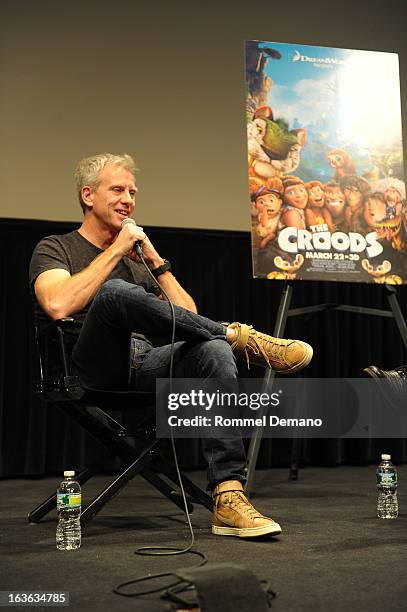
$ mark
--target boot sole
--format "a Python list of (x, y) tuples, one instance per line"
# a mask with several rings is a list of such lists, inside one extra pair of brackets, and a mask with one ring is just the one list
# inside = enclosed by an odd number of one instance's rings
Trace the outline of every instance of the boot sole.
[(233, 536), (243, 538), (250, 538), (257, 537), (265, 535), (279, 535), (282, 531), (280, 527), (276, 524), (272, 525), (268, 525), (261, 527), (246, 528), (226, 527), (212, 525), (212, 533), (216, 535), (227, 536)]
[(275, 369), (276, 372), (282, 375), (289, 375), (299, 371), (306, 367), (310, 362), (313, 356), (313, 350), (312, 346), (304, 342), (301, 343), (306, 347), (306, 353), (302, 361), (298, 363), (290, 368), (285, 370), (279, 370)]

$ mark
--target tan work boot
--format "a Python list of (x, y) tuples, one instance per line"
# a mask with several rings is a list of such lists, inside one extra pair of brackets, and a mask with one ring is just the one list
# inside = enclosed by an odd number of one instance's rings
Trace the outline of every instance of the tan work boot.
[(252, 326), (239, 323), (231, 323), (228, 327), (234, 329), (236, 333), (236, 337), (231, 346), (233, 350), (244, 352), (248, 366), (250, 362), (255, 364), (269, 367), (281, 374), (291, 374), (296, 372), (308, 365), (312, 358), (313, 350), (311, 346), (303, 341), (277, 338), (271, 336), (254, 330)]
[(237, 481), (226, 481), (219, 484), (213, 491), (214, 504), (212, 528), (212, 533), (218, 535), (227, 535), (245, 538), (261, 536), (266, 534), (277, 535), (281, 533), (281, 528), (279, 524), (272, 519), (263, 516), (253, 507), (243, 493), (243, 487), (241, 482)]

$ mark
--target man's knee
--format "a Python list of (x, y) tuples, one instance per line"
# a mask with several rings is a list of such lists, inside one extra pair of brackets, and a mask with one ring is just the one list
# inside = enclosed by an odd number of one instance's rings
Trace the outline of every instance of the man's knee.
[(145, 292), (144, 288), (140, 286), (129, 283), (122, 279), (110, 279), (103, 284), (95, 296), (93, 303), (96, 304), (106, 304), (104, 303), (117, 304), (120, 297), (125, 297), (131, 292), (134, 294)]
[(235, 358), (231, 348), (227, 341), (222, 339), (215, 339), (199, 343), (196, 347), (197, 357), (199, 358), (200, 366), (205, 369), (205, 374), (214, 377), (224, 378), (236, 377), (237, 373), (237, 368)]
[(105, 296), (109, 296), (119, 294), (128, 289), (129, 283), (121, 279), (111, 279), (103, 283), (96, 296), (98, 298), (104, 298)]

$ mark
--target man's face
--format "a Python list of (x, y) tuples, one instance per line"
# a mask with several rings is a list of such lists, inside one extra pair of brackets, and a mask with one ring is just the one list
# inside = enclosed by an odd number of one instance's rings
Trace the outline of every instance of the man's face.
[(325, 187), (325, 204), (327, 208), (330, 212), (334, 218), (338, 217), (342, 214), (345, 204), (345, 198), (342, 192), (339, 187), (334, 186), (332, 187)]
[(359, 189), (355, 186), (344, 187), (344, 192), (347, 203), (351, 209), (358, 207), (359, 205), (362, 201), (362, 194)]
[(267, 216), (271, 217), (275, 216), (280, 211), (281, 207), (282, 201), (277, 194), (272, 193), (268, 193), (261, 196), (256, 199), (256, 208), (260, 211), (267, 209)]
[(374, 227), (378, 223), (384, 219), (386, 213), (386, 209), (385, 202), (378, 198), (372, 197), (368, 197), (365, 203), (364, 210), (364, 217), (366, 222), (369, 226)]
[(308, 200), (308, 194), (306, 189), (304, 185), (300, 183), (290, 186), (285, 189), (284, 195), (287, 202), (291, 205), (301, 209), (305, 208), (307, 204)]
[(319, 185), (316, 185), (309, 189), (308, 194), (309, 202), (311, 206), (318, 207), (322, 207), (324, 204), (325, 198), (325, 194), (323, 190)]
[(99, 175), (100, 182), (98, 186), (94, 191), (89, 190), (88, 200), (94, 216), (101, 228), (119, 231), (121, 228), (121, 224), (124, 219), (132, 216), (135, 207), (136, 187), (133, 174), (119, 165), (110, 163), (103, 168)]

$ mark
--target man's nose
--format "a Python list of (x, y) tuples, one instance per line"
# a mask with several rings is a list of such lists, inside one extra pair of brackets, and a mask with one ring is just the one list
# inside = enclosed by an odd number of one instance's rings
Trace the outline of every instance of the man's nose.
[(133, 204), (134, 202), (134, 197), (130, 191), (128, 190), (124, 190), (122, 193), (122, 200), (127, 203), (129, 204)]

